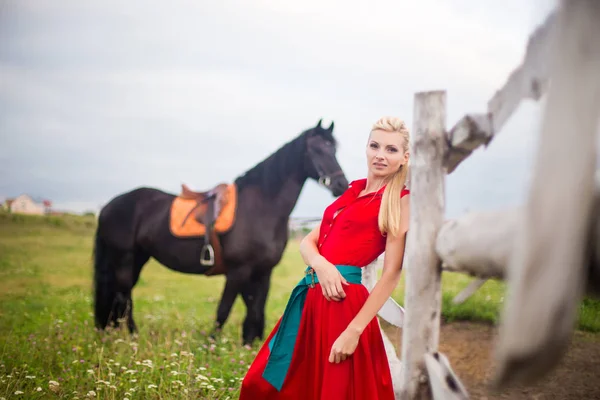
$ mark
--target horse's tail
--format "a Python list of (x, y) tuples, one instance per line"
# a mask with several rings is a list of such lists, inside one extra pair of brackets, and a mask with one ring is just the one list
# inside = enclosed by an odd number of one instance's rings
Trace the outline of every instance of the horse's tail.
[(108, 325), (114, 303), (116, 292), (115, 290), (116, 278), (114, 269), (110, 261), (110, 247), (100, 236), (97, 229), (95, 236), (94, 251), (94, 302), (95, 322), (96, 328), (103, 329)]

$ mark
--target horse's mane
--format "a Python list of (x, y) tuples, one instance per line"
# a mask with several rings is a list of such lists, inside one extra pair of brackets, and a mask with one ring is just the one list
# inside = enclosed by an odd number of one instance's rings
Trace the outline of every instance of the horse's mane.
[(289, 178), (290, 174), (295, 172), (301, 164), (303, 166), (306, 149), (306, 139), (309, 134), (315, 130), (325, 138), (335, 144), (335, 140), (331, 131), (318, 127), (304, 131), (295, 138), (282, 146), (268, 157), (244, 173), (235, 180), (238, 190), (242, 190), (245, 186), (258, 185), (266, 194), (274, 194), (285, 182)]

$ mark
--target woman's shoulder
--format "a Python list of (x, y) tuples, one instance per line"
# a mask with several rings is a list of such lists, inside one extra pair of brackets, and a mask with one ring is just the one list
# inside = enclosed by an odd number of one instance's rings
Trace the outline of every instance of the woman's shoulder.
[(410, 182), (411, 181), (407, 180), (402, 190), (401, 189), (401, 194), (400, 196), (401, 198), (409, 194), (410, 194)]
[(365, 186), (366, 188), (366, 183), (367, 179), (365, 178), (360, 178), (362, 179), (358, 179), (351, 181), (348, 185), (348, 190), (351, 189), (360, 189), (360, 190), (364, 189)]
[(359, 179), (349, 182), (347, 189), (335, 200), (350, 198), (348, 197), (356, 197), (366, 186), (366, 178), (362, 178), (364, 179)]

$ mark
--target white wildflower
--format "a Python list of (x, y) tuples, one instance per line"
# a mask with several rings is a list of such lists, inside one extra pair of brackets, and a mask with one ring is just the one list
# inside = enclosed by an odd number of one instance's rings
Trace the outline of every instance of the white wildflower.
[(198, 374), (195, 379), (197, 381), (203, 380), (205, 381), (209, 381), (211, 380), (207, 377), (201, 374)]

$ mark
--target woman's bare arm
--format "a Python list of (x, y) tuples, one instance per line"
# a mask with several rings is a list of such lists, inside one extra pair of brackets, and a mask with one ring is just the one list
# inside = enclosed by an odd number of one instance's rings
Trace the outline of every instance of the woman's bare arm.
[(320, 231), (319, 226), (315, 228), (301, 241), (300, 248), (301, 255), (305, 263), (313, 268), (316, 272), (323, 295), (328, 300), (339, 301), (346, 297), (343, 287), (344, 284), (348, 284), (334, 265), (327, 260), (320, 253), (317, 246)]
[(305, 236), (302, 240), (300, 244), (300, 253), (302, 257), (305, 264), (310, 266), (315, 263), (316, 259), (321, 256), (318, 249), (317, 244), (319, 236), (320, 230), (320, 224), (319, 224)]

